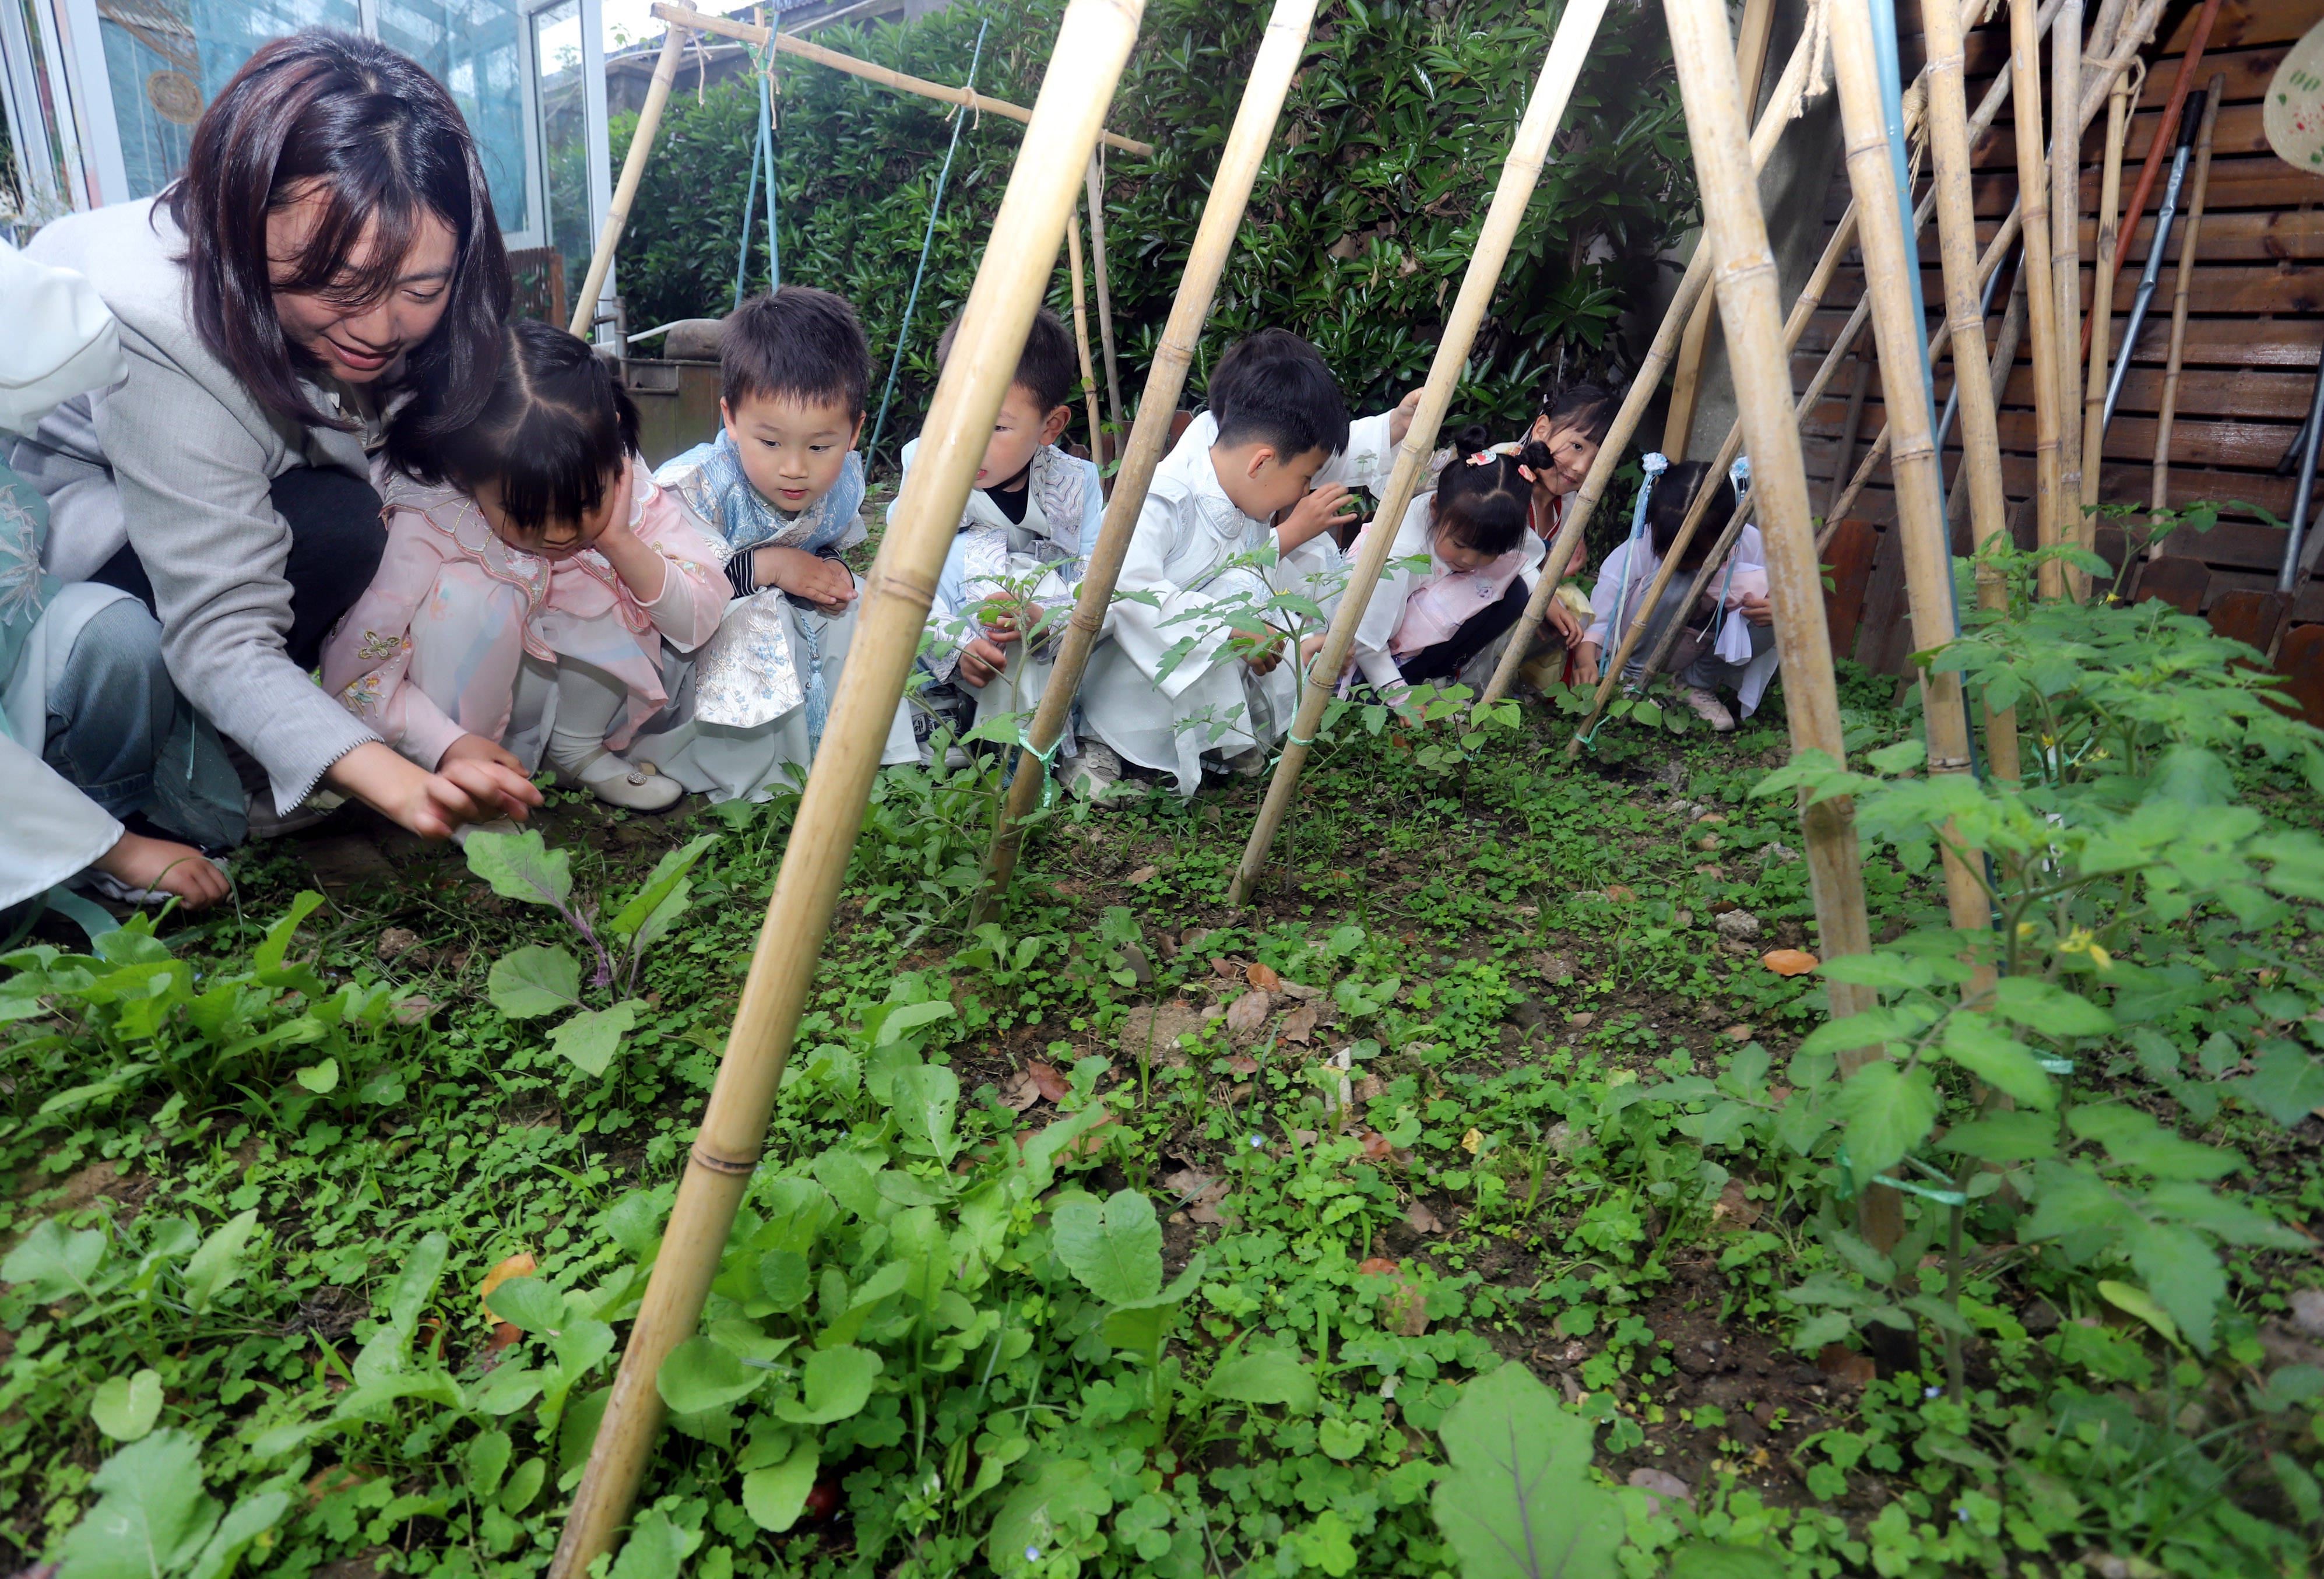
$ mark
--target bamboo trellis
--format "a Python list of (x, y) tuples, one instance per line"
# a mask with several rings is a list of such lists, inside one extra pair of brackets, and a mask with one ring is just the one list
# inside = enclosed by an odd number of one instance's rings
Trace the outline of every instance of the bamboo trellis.
[(1322, 650), (1307, 670), (1299, 705), (1228, 895), (1231, 905), (1242, 904), (1255, 883), (1285, 813), (1372, 590), (1377, 587), (1404, 515), (1421, 479), (1477, 332), (1539, 178), (1540, 171), (1607, 5), (1605, 0), (1571, 0), (1558, 24), (1535, 90), (1520, 122), (1430, 367), (1422, 395), (1350, 579), (1328, 628)]
[(1171, 420), (1288, 87), (1304, 51), (1317, 0), (1277, 0), (1256, 57), (1159, 344), (1091, 556), (1040, 702), (1028, 727), (1010, 792), (988, 853), (986, 902), (1006, 889), (1020, 845), (1020, 821), (1046, 791), (1047, 760), (1058, 743), (1167, 439)]
[(1061, 245), (1084, 169), (1142, 19), (1142, 0), (1070, 0), (1051, 57), (1073, 69), (1047, 72), (924, 427), (919, 460), (907, 480), (874, 567), (826, 733), (803, 793), (714, 1086), (654, 1266), (550, 1570), (550, 1579), (582, 1579), (626, 1520), (662, 1417), (657, 1378), (664, 1358), (696, 1330), (733, 1218), (757, 1165), (774, 1100), (899, 695), (917, 654), (937, 577)]

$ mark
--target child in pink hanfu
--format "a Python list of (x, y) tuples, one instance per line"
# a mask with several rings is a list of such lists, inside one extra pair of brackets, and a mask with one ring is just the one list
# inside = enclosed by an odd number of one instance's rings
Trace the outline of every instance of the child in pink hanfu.
[(676, 496), (657, 486), (637, 456), (638, 412), (595, 352), (577, 337), (529, 320), (508, 326), (496, 389), (475, 423), (421, 451), (408, 439), (417, 425), (392, 428), (377, 482), (388, 512), (389, 543), (374, 583), (336, 629), (324, 651), (324, 685), (405, 756), (429, 770), (467, 754), (533, 773), (544, 759), (561, 782), (626, 808), (661, 810), (684, 793), (678, 781), (618, 754), (666, 705), (664, 644), (685, 652), (715, 633), (729, 595), (719, 547)]
[[(1472, 427), (1457, 438), (1452, 457), (1438, 474), (1434, 492), (1414, 498), (1397, 533), (1381, 580), (1360, 621), (1342, 683), (1342, 695), (1360, 678), (1383, 702), (1399, 704), (1413, 685), (1452, 686), (1521, 615), (1546, 554), (1544, 540), (1527, 527), (1536, 470), (1523, 457), (1484, 447), (1486, 429)], [(1364, 532), (1384, 530), (1376, 519)]]

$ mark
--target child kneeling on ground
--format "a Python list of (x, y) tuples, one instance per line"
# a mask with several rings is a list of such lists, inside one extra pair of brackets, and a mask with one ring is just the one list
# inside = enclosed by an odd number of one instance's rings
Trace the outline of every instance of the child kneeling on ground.
[(1778, 666), (1761, 534), (1756, 525), (1744, 527), (1726, 563), (1711, 578), (1703, 596), (1690, 606), (1686, 598), (1693, 577), (1738, 503), (1736, 486), (1728, 476), (1712, 476), (1707, 462), (1689, 462), (1661, 468), (1659, 456), (1649, 456), (1642, 529), (1611, 551), (1602, 564), (1591, 603), (1599, 613), (1576, 652), (1579, 684), (1596, 685), (1602, 654), (1634, 623), (1663, 559), (1670, 551), (1697, 493), (1708, 484), (1714, 491), (1707, 510), (1625, 667), (1624, 683), (1636, 683), (1673, 618), (1684, 623), (1666, 665), (1689, 708), (1720, 734), (1734, 731), (1738, 720), (1716, 693), (1732, 690), (1744, 718), (1754, 713)]
[[(1182, 797), (1198, 790), (1206, 754), (1238, 774), (1263, 773), (1268, 750), (1286, 732), (1297, 705), (1297, 665), (1284, 663), (1295, 621), (1268, 605), (1293, 592), (1327, 611), (1335, 601), (1342, 560), (1325, 529), (1347, 502), (1345, 489), (1310, 490), (1318, 473), (1349, 443), (1350, 421), (1337, 383), (1313, 351), (1273, 361), (1267, 376), (1240, 378), (1209, 445), (1181, 443), (1157, 468), (1106, 618), (1111, 639), (1094, 648), (1082, 694), (1087, 734), (1128, 762), (1175, 775)], [(1066, 778), (1078, 794), (1102, 800), (1116, 788), (1109, 755), (1087, 747)], [(1279, 530), (1268, 523), (1287, 510)]]
[[(947, 700), (979, 721), (1038, 706), (1047, 676), (1047, 660), (1075, 594), (1084, 563), (1097, 540), (1105, 505), (1097, 464), (1068, 455), (1058, 443), (1071, 418), (1070, 396), (1078, 378), (1075, 347), (1061, 319), (1047, 307), (1038, 309), (936, 586), (919, 662), (935, 681), (922, 698), (939, 706)], [(937, 341), (939, 367), (949, 359), (958, 320)], [(902, 476), (908, 476), (920, 443), (916, 438), (901, 450)], [(944, 696), (954, 678), (974, 694), (974, 701)], [(1049, 622), (1028, 652), (1025, 638), (1047, 614)]]
[[(1456, 437), (1452, 459), (1438, 473), (1434, 492), (1415, 497), (1398, 530), (1380, 583), (1367, 605), (1341, 685), (1343, 696), (1360, 676), (1383, 702), (1399, 703), (1413, 685), (1452, 686), (1489, 651), (1523, 613), (1545, 557), (1545, 543), (1529, 526), (1538, 457), (1487, 447), (1488, 429), (1471, 426)], [(1383, 528), (1376, 519), (1359, 538), (1353, 554), (1360, 558), (1364, 538)], [(1573, 619), (1562, 603), (1552, 600), (1551, 618)]]
[(324, 685), (406, 757), (429, 769), (467, 755), (531, 774), (544, 759), (564, 785), (586, 787), (605, 802), (643, 811), (669, 807), (684, 790), (646, 760), (619, 755), (665, 704), (663, 643), (692, 650), (715, 632), (727, 593), (716, 547), (690, 511), (651, 480), (637, 454), (637, 410), (589, 346), (560, 329), (526, 320), (505, 328), (503, 363), (492, 393), (474, 423), (424, 446), (416, 441), (435, 395), (423, 389), (392, 428), (376, 480), (388, 513), (389, 542), (374, 581), (334, 632), (324, 651)]
[[(715, 438), (663, 463), (655, 478), (707, 523), (723, 546), (724, 578), (733, 595), (716, 635), (669, 677), (672, 706), (641, 734), (638, 748), (686, 786), (715, 800), (766, 799), (770, 786), (799, 787), (823, 736), (855, 627), (860, 586), (840, 556), (867, 536), (859, 512), (866, 490), (863, 465), (853, 448), (862, 432), (870, 369), (869, 348), (853, 306), (836, 293), (785, 285), (745, 302), (726, 319), (721, 340), (722, 429)], [(899, 704), (881, 754), (883, 765), (916, 761), (908, 709)]]

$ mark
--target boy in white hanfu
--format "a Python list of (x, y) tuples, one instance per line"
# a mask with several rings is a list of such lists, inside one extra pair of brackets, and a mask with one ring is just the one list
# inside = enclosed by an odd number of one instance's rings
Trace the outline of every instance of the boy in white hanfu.
[(1108, 639), (1094, 650), (1083, 690), (1084, 749), (1065, 777), (1075, 792), (1100, 801), (1120, 790), (1119, 760), (1174, 776), (1182, 797), (1199, 789), (1205, 757), (1239, 774), (1263, 772), (1268, 747), (1284, 734), (1297, 703), (1297, 663), (1287, 661), (1304, 631), (1321, 628), (1345, 577), (1341, 556), (1326, 530), (1351, 503), (1344, 485), (1313, 488), (1318, 474), (1349, 446), (1350, 424), (1338, 386), (1317, 356), (1293, 354), (1241, 360), (1209, 444), (1182, 443), (1157, 469), (1107, 616)]
[[(1072, 416), (1068, 401), (1078, 380), (1075, 346), (1058, 315), (1045, 306), (1037, 312), (936, 588), (919, 660), (934, 683), (920, 693), (928, 706), (971, 715), (980, 722), (1035, 708), (1047, 678), (1049, 660), (1103, 518), (1103, 495), (1098, 466), (1065, 452), (1058, 443)], [(937, 341), (939, 366), (947, 361), (957, 328), (956, 319)], [(901, 450), (902, 471), (908, 476), (918, 450), (917, 438)]]
[[(1300, 360), (1329, 374), (1319, 353), (1309, 343), (1286, 329), (1261, 329), (1234, 345), (1221, 359), (1208, 383), (1204, 410), (1195, 414), (1174, 447), (1174, 452), (1207, 450), (1217, 439), (1222, 414), (1231, 407), (1236, 389), (1246, 380), (1265, 383), (1273, 381), (1287, 363)], [(1345, 444), (1333, 452), (1314, 479), (1314, 489), (1382, 490), (1423, 392), (1416, 389), (1408, 392), (1395, 409), (1351, 421)], [(1351, 525), (1352, 515), (1341, 518)]]

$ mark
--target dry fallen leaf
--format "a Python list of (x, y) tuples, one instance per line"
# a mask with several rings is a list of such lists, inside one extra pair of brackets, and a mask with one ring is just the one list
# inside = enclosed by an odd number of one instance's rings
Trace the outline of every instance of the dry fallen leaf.
[(1443, 1233), (1443, 1224), (1425, 1204), (1416, 1199), (1408, 1207), (1405, 1216), (1407, 1223), (1415, 1233), (1425, 1234)]
[(1760, 1217), (1760, 1207), (1747, 1196), (1743, 1181), (1729, 1178), (1713, 1206), (1712, 1214), (1714, 1224), (1720, 1228), (1739, 1231), (1751, 1227)]
[(482, 1353), (487, 1357), (496, 1356), (522, 1336), (520, 1329), (507, 1321), (495, 1321), (490, 1336), (483, 1347)]
[(1270, 993), (1279, 990), (1281, 979), (1273, 968), (1263, 964), (1254, 962), (1244, 968), (1245, 978), (1251, 987)]
[(436, 1001), (423, 994), (413, 994), (397, 1001), (393, 1007), (394, 1018), (399, 1025), (412, 1026), (424, 1022), (433, 1015), (438, 1006)]
[(1696, 848), (1706, 852), (1720, 849), (1722, 842), (1716, 835), (1703, 835), (1693, 842)]
[(1129, 884), (1142, 884), (1151, 881), (1159, 875), (1159, 867), (1151, 863), (1140, 867), (1128, 875), (1123, 881)]
[(1367, 1103), (1376, 1099), (1383, 1094), (1386, 1088), (1383, 1083), (1378, 1076), (1367, 1075), (1355, 1082), (1351, 1093), (1351, 1100), (1358, 1103)]
[(1387, 1330), (1395, 1335), (1415, 1337), (1425, 1334), (1429, 1323), (1425, 1292), (1420, 1287), (1399, 1274), (1396, 1288), (1381, 1301), (1380, 1318)]
[(1737, 1042), (1748, 1041), (1753, 1034), (1753, 1028), (1748, 1024), (1737, 1024), (1724, 1029), (1720, 1033), (1723, 1037)]
[(1374, 1257), (1360, 1261), (1358, 1270), (1360, 1275), (1393, 1275), (1398, 1271), (1400, 1263), (1396, 1259)]
[(999, 1087), (999, 1094), (1002, 1103), (1013, 1112), (1024, 1113), (1042, 1098), (1039, 1088), (1029, 1073), (1020, 1072), (1004, 1080)]
[(1623, 885), (1611, 885), (1603, 891), (1605, 898), (1616, 903), (1628, 903), (1636, 898), (1632, 890)]
[(1773, 973), (1788, 977), (1796, 976), (1815, 969), (1820, 962), (1816, 955), (1799, 949), (1781, 948), (1767, 952), (1762, 957), (1763, 965)]
[(1264, 990), (1253, 989), (1237, 997), (1227, 1009), (1225, 1019), (1230, 1034), (1236, 1037), (1254, 1036), (1263, 1025), (1271, 1011), (1272, 1002), (1270, 994)]
[(1472, 1126), (1463, 1136), (1460, 1143), (1462, 1150), (1472, 1156), (1477, 1155), (1483, 1141), (1481, 1131)]
[(1323, 996), (1322, 990), (1308, 984), (1285, 980), (1270, 990), (1279, 992), (1290, 997), (1304, 1002), (1317, 1000)]
[(1028, 1058), (1023, 1073), (1033, 1083), (1039, 1094), (1052, 1103), (1061, 1103), (1071, 1094), (1071, 1088), (1064, 1075), (1054, 1067), (1040, 1059)]
[(1281, 1027), (1281, 1034), (1285, 1039), (1305, 1044), (1312, 1041), (1315, 1029), (1317, 1015), (1313, 1003), (1303, 1003), (1286, 1017)]
[(1231, 978), (1240, 974), (1240, 967), (1231, 960), (1214, 956), (1210, 962), (1214, 974), (1222, 978)]
[(1230, 1073), (1240, 1076), (1250, 1076), (1258, 1073), (1259, 1066), (1257, 1060), (1246, 1055), (1234, 1054), (1228, 1057), (1227, 1063)]
[(388, 928), (381, 933), (375, 944), (375, 956), (383, 963), (389, 963), (417, 946), (420, 940), (415, 931), (401, 928)]
[(1875, 1380), (1877, 1368), (1869, 1355), (1848, 1348), (1842, 1344), (1828, 1344), (1821, 1350), (1817, 1362), (1818, 1368), (1837, 1380), (1860, 1387)]
[(1365, 1160), (1376, 1163), (1382, 1163), (1393, 1160), (1396, 1150), (1384, 1135), (1376, 1131), (1365, 1130), (1360, 1134), (1361, 1156)]
[(502, 1284), (515, 1279), (532, 1277), (538, 1269), (536, 1260), (530, 1252), (521, 1252), (504, 1259), (491, 1269), (479, 1287), (478, 1296), (481, 1302), (488, 1298)]

